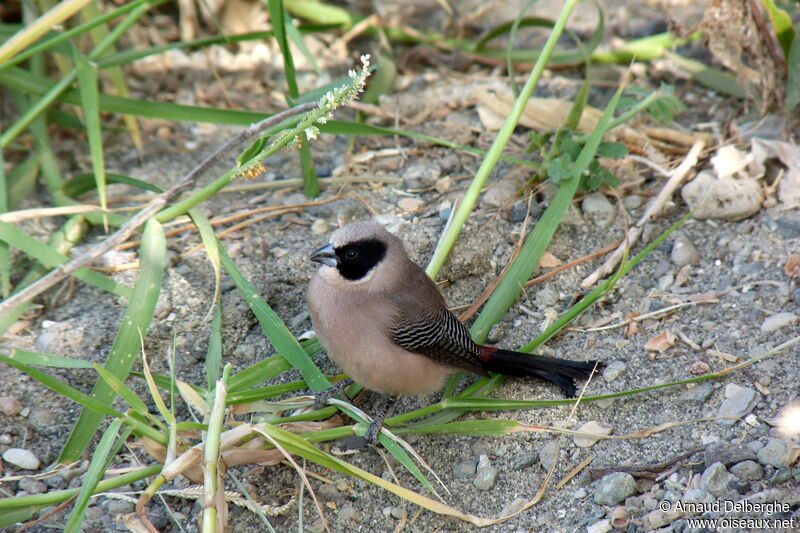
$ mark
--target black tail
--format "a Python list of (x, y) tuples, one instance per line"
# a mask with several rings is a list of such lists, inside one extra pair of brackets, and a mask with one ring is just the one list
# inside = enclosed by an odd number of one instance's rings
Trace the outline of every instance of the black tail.
[(590, 377), (595, 370), (603, 369), (604, 363), (596, 361), (588, 361), (582, 362), (529, 354), (494, 348), (481, 345), (481, 366), (488, 371), (518, 377), (536, 376), (552, 382), (559, 386), (567, 397), (575, 397), (577, 392), (574, 379), (584, 380)]

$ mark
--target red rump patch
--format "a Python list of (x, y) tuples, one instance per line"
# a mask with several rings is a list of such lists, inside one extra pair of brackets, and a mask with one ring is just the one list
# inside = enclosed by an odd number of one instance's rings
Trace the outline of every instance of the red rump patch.
[(488, 362), (492, 360), (492, 354), (496, 353), (497, 349), (492, 347), (480, 345), (479, 348), (480, 352), (479, 359), (482, 362)]

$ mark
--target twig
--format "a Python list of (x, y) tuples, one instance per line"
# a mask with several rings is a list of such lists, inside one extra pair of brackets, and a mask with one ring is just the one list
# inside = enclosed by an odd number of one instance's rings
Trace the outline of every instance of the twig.
[(602, 277), (612, 273), (627, 250), (633, 246), (640, 236), (646, 223), (663, 210), (666, 203), (676, 190), (683, 182), (693, 167), (697, 164), (699, 156), (704, 146), (703, 140), (697, 140), (692, 147), (681, 164), (670, 173), (670, 178), (655, 198), (650, 201), (645, 212), (640, 219), (628, 232), (625, 241), (608, 258), (605, 263), (586, 278), (581, 284), (584, 289), (593, 285)]
[(704, 450), (706, 446), (699, 446), (661, 462), (642, 465), (620, 465), (609, 468), (600, 468), (591, 470), (592, 479), (598, 479), (609, 473), (616, 472), (625, 472), (630, 474), (635, 477), (656, 478), (660, 472), (669, 468), (674, 464), (682, 460), (686, 459), (699, 452)]
[(99, 257), (123, 243), (145, 222), (161, 210), (168, 203), (185, 190), (191, 187), (198, 176), (206, 170), (225, 153), (247, 139), (257, 135), (291, 117), (317, 108), (317, 102), (301, 105), (285, 110), (255, 124), (236, 134), (170, 188), (148, 202), (140, 212), (133, 216), (114, 233), (105, 240), (94, 246), (90, 250), (66, 263), (60, 265), (36, 282), (0, 303), (0, 317), (17, 306), (34, 298), (63, 280), (68, 276), (83, 267), (87, 266)]

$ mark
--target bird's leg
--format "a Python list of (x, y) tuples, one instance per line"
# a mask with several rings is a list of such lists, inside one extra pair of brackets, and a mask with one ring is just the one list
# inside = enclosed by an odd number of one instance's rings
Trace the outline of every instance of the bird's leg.
[(354, 382), (352, 378), (346, 378), (326, 389), (316, 393), (314, 399), (314, 404), (315, 410), (325, 406), (330, 398), (343, 394), (345, 389)]
[(395, 396), (386, 396), (380, 409), (369, 425), (366, 432), (365, 437), (367, 441), (372, 444), (376, 444), (378, 441), (378, 437), (382, 428), (384, 420), (396, 401), (397, 397)]

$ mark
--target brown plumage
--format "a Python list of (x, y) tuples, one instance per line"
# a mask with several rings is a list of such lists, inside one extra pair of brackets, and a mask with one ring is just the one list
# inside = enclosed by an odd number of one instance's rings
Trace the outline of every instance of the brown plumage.
[(313, 252), (310, 258), (323, 265), (311, 278), (308, 294), (309, 309), (316, 333), (332, 359), (357, 382), (374, 391), (392, 395), (414, 395), (440, 390), (448, 376), (465, 371), (485, 376), (491, 371), (516, 376), (537, 376), (554, 382), (569, 396), (575, 396), (574, 378), (586, 379), (596, 367), (596, 361), (581, 362), (537, 356), (478, 345), (470, 337), (468, 331), (447, 308), (445, 301), (432, 280), (408, 257), (400, 240), (375, 222), (356, 222), (332, 233), (330, 244)]

